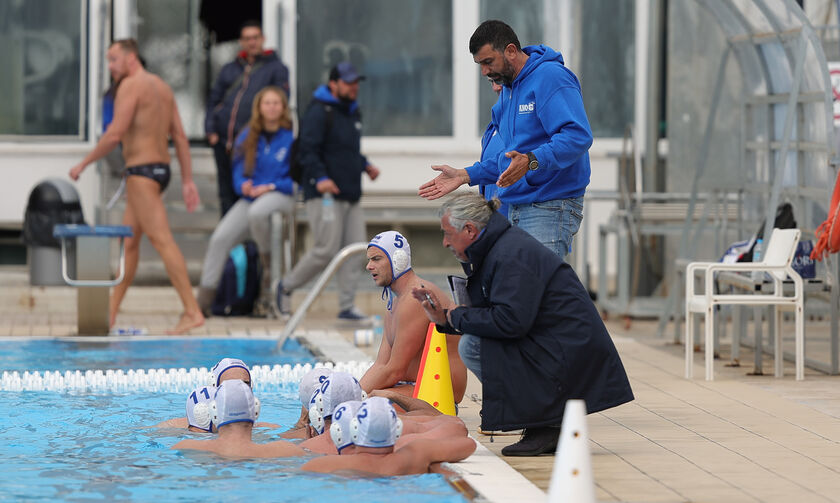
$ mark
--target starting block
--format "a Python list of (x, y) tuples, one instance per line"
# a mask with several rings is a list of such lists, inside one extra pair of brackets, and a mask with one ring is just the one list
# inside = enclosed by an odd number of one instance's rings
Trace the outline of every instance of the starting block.
[[(78, 288), (77, 304), (78, 308), (78, 335), (107, 335), (109, 331), (109, 291), (110, 287), (120, 284), (125, 276), (125, 238), (134, 236), (130, 226), (92, 226), (73, 224), (54, 225), (53, 236), (61, 242), (61, 264), (62, 276), (66, 284)], [(119, 270), (116, 278), (111, 279), (111, 252), (110, 241), (113, 237), (119, 239)]]

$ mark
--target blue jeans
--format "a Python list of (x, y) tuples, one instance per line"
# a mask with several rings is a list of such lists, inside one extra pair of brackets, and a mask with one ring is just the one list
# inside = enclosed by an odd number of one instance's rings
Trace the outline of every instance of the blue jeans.
[(466, 367), (473, 372), (480, 382), (482, 381), (481, 374), (480, 345), (480, 337), (468, 334), (463, 334), (460, 339), (458, 347), (459, 354)]
[(580, 226), (583, 216), (583, 196), (574, 198), (553, 200), (533, 203), (511, 205), (508, 217), (512, 224), (519, 227), (530, 234), (544, 245), (562, 258), (571, 251), (572, 241)]

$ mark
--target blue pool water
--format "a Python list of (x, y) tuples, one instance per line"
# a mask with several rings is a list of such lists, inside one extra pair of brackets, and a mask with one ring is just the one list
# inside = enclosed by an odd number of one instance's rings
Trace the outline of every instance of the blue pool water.
[[(444, 502), (465, 501), (439, 474), (369, 479), (305, 473), (298, 469), (308, 458), (257, 460), (227, 460), (204, 453), (170, 450), (170, 446), (185, 438), (198, 438), (202, 435), (183, 430), (148, 428), (160, 421), (184, 415), (185, 394), (168, 392), (90, 393), (62, 393), (42, 391), (10, 392), (0, 392), (0, 445), (4, 446), (0, 463), (0, 500), (87, 501), (131, 500), (136, 501), (391, 501), (397, 496), (401, 502)], [(188, 339), (165, 341), (124, 341), (91, 345), (59, 341), (0, 342), (0, 371), (130, 368), (208, 367), (224, 356), (239, 356), (249, 363), (265, 365), (312, 362), (312, 356), (293, 342), (287, 354), (273, 350), (273, 341), (247, 340)], [(255, 429), (254, 440), (260, 443), (277, 440), (280, 433), (298, 418), (297, 384), (287, 383), (257, 393), (262, 402), (260, 421), (281, 424), (282, 429)]]
[(0, 371), (92, 370), (97, 369), (130, 369), (210, 367), (222, 358), (227, 357), (241, 358), (251, 366), (260, 365), (311, 363), (315, 361), (310, 352), (294, 339), (287, 339), (281, 351), (273, 339), (183, 338), (138, 339), (86, 338), (81, 340), (67, 339), (48, 339), (21, 341), (0, 340)]

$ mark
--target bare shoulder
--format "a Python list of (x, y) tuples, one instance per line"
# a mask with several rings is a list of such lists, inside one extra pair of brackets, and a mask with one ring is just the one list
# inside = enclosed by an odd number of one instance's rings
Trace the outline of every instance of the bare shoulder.
[(177, 443), (170, 448), (172, 449), (179, 450), (183, 449), (204, 450), (210, 450), (209, 445), (211, 441), (205, 440), (186, 439)]

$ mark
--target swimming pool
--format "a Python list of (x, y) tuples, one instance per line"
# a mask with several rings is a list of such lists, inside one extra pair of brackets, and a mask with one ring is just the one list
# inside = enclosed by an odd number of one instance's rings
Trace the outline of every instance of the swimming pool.
[[(387, 501), (398, 495), (403, 502), (443, 502), (465, 501), (440, 474), (370, 479), (354, 479), (331, 475), (303, 473), (298, 469), (308, 458), (263, 460), (227, 460), (203, 453), (172, 451), (169, 447), (182, 439), (201, 435), (180, 430), (147, 428), (165, 419), (183, 416), (185, 395), (181, 392), (137, 390), (120, 392), (106, 391), (0, 391), (0, 445), (4, 446), (0, 464), (0, 499), (33, 499), (69, 501), (110, 500), (225, 501)], [(273, 365), (314, 361), (306, 349), (289, 346), (291, 356), (273, 350), (273, 340), (177, 339), (148, 341), (121, 340), (87, 345), (64, 340), (0, 341), (0, 370), (83, 370), (100, 369), (172, 367), (210, 366), (223, 356), (241, 357), (250, 364)], [(263, 406), (259, 420), (289, 426), (298, 418), (297, 383), (280, 383), (258, 390)], [(276, 440), (281, 430), (255, 429), (255, 442)]]

